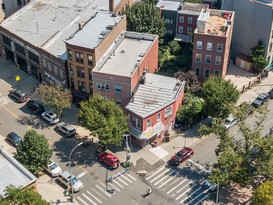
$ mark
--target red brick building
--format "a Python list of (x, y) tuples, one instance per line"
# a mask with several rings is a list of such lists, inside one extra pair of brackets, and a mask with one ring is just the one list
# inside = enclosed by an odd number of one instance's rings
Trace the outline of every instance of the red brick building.
[(197, 20), (197, 27), (194, 33), (193, 58), (192, 56), (192, 69), (201, 80), (205, 80), (207, 78), (211, 75), (219, 75), (224, 78), (226, 74), (229, 62), (230, 50), (234, 18), (234, 12), (230, 11), (208, 9), (208, 7), (204, 9), (203, 8)]
[(162, 76), (155, 74), (148, 73), (144, 74), (142, 82), (140, 83), (136, 92), (129, 103), (125, 108), (126, 115), (128, 114), (131, 139), (133, 143), (141, 147), (143, 147), (149, 144), (154, 140), (164, 140), (166, 134), (175, 122), (176, 113), (182, 101), (184, 94), (184, 90), (185, 82), (182, 82), (174, 78)]

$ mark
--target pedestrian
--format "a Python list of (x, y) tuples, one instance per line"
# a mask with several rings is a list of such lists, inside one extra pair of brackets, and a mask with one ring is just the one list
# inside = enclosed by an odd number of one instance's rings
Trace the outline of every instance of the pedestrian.
[(149, 196), (152, 192), (152, 191), (151, 187), (148, 187), (148, 190), (147, 188), (146, 192)]

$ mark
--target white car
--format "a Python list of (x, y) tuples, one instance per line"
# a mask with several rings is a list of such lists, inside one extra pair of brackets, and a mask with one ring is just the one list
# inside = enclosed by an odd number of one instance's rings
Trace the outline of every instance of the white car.
[(50, 159), (49, 163), (48, 163), (46, 167), (45, 165), (45, 170), (53, 177), (59, 176), (62, 172), (62, 170), (58, 165), (58, 164), (54, 162), (54, 161)]
[(234, 116), (229, 116), (229, 117), (225, 119), (223, 123), (222, 122), (223, 126), (224, 126), (228, 129), (234, 126), (237, 122), (236, 118), (232, 117)]
[(60, 120), (57, 115), (53, 112), (49, 111), (45, 111), (47, 112), (43, 112), (41, 115), (43, 118), (44, 119), (50, 124), (52, 125), (53, 124), (57, 124)]
[(57, 180), (58, 181), (62, 184), (67, 188), (70, 188), (71, 184), (72, 184), (73, 191), (75, 192), (79, 192), (83, 187), (83, 185), (81, 181), (76, 177), (72, 175), (67, 171), (62, 172), (58, 177)]

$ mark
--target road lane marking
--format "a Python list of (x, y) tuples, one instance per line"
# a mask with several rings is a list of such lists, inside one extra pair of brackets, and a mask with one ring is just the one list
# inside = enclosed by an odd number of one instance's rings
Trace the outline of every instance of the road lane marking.
[(108, 183), (108, 185), (112, 186), (114, 189), (115, 190), (120, 191), (120, 189), (119, 189), (112, 183)]
[(211, 171), (206, 169), (201, 165), (197, 163), (190, 159), (187, 160), (192, 163), (194, 166), (199, 167), (197, 168), (205, 172), (210, 174), (211, 172)]
[(98, 198), (88, 191), (87, 192), (87, 193), (100, 203), (102, 204), (102, 200), (101, 202)]
[(197, 204), (201, 203), (202, 201), (209, 197), (210, 193), (208, 194), (207, 194), (196, 203)]
[[(186, 191), (176, 198), (176, 200), (177, 200), (183, 196), (191, 190), (196, 186), (198, 185), (196, 184), (194, 185), (188, 189)], [(181, 189), (177, 192), (175, 193), (179, 193), (182, 189)]]
[(137, 179), (132, 176), (133, 175), (127, 174), (125, 174), (135, 181), (137, 181)]
[[(191, 196), (193, 195), (201, 189), (203, 188), (201, 187), (200, 187), (191, 193), (180, 202), (181, 203), (185, 201)], [(189, 200), (191, 201), (187, 203), (189, 203), (194, 200)], [(194, 199), (196, 198), (195, 196)]]
[(87, 203), (82, 199), (79, 197), (76, 198), (78, 199), (83, 203), (86, 205), (88, 205), (88, 203)]
[(97, 193), (101, 198), (102, 196), (102, 198), (107, 200), (108, 199), (96, 190), (93, 188), (92, 189), (93, 191)]
[(160, 188), (166, 184), (170, 181), (175, 177), (180, 174), (179, 173), (178, 171), (174, 176), (163, 183), (157, 188)]
[(128, 186), (129, 184), (124, 181), (119, 177), (115, 179), (121, 181), (124, 185)]
[(156, 185), (162, 181), (173, 173), (177, 171), (173, 170), (171, 172), (164, 177), (162, 178), (153, 185)]
[(161, 177), (161, 176), (171, 170), (168, 169), (162, 173), (155, 178), (150, 181), (151, 183), (157, 179), (157, 178)]
[[(195, 197), (188, 202), (187, 203), (189, 204), (195, 200), (197, 200), (195, 199), (199, 197), (203, 194), (206, 194), (207, 193), (209, 189), (207, 189), (203, 191)], [(201, 186), (200, 188), (202, 188)], [(180, 203), (181, 203), (181, 202), (180, 201)]]
[(166, 193), (169, 194), (170, 193), (180, 185), (184, 183), (187, 179), (184, 179), (183, 181), (178, 184), (170, 190)]
[(84, 194), (81, 195), (84, 197), (93, 204), (96, 205), (98, 204), (96, 203), (87, 196)]
[(101, 188), (101, 187), (97, 185), (95, 186), (99, 189), (105, 194), (109, 197), (111, 197), (111, 195)]
[(86, 174), (86, 172), (81, 172), (83, 173), (79, 174), (77, 178), (80, 178)]
[(131, 183), (132, 183), (132, 181), (123, 175), (120, 175), (120, 177), (122, 177)]
[(114, 180), (111, 182), (116, 184), (123, 189), (125, 188), (115, 180)]
[(150, 176), (145, 179), (148, 180), (157, 174), (157, 173), (161, 171), (166, 167), (163, 167), (161, 168), (153, 174)]

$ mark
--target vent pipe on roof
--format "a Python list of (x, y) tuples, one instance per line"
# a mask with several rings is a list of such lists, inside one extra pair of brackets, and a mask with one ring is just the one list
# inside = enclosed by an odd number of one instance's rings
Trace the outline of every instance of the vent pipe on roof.
[(79, 30), (82, 30), (83, 28), (83, 22), (79, 22), (78, 27), (79, 25)]

